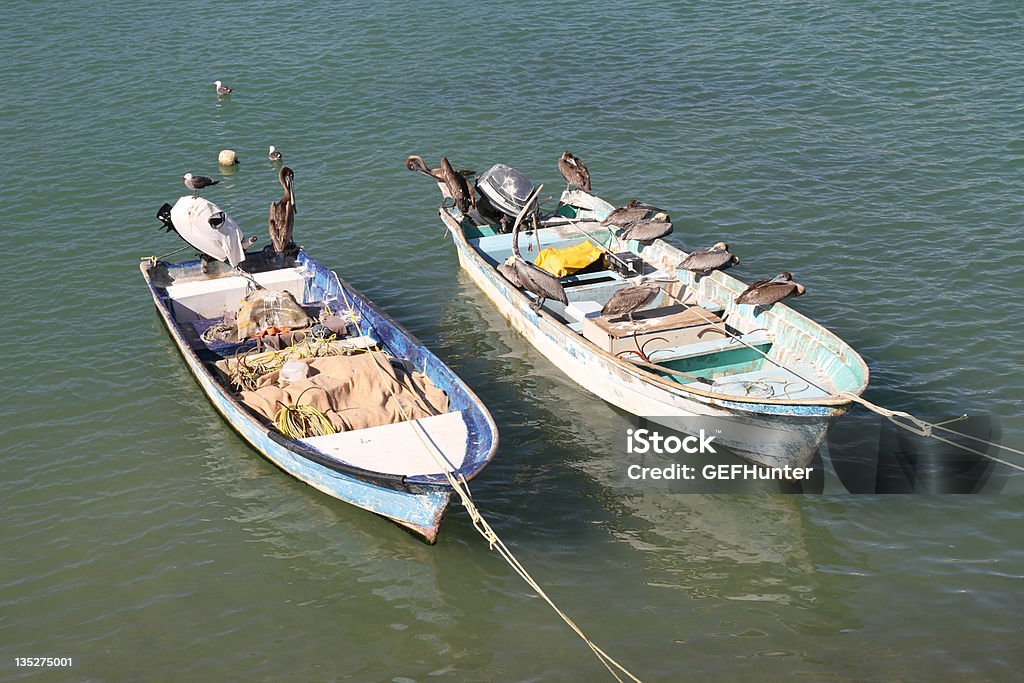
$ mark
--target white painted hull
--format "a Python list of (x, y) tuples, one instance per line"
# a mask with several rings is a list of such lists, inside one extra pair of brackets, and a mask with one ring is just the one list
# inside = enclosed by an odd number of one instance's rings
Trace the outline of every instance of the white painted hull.
[(442, 209), (441, 216), (455, 241), (461, 266), (513, 327), (567, 376), (602, 399), (630, 413), (683, 432), (693, 433), (695, 422), (706, 417), (710, 431), (722, 430), (715, 440), (746, 460), (769, 467), (804, 467), (813, 458), (831, 423), (846, 411), (848, 404), (792, 406), (735, 400), (722, 401), (707, 397), (660, 378), (599, 349), (549, 315), (530, 310), (529, 299), (513, 287), (479, 256), (453, 219)]

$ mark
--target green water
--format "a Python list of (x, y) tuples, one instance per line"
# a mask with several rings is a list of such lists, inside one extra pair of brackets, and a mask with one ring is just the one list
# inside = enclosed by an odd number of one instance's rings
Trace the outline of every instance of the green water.
[[(274, 143), (296, 172), (297, 239), (425, 341), (474, 388), (496, 417), (502, 442), (494, 463), (473, 485), (477, 503), (518, 556), (595, 641), (644, 680), (1020, 680), (1024, 557), (1019, 541), (1024, 509), (1019, 495), (941, 496), (675, 495), (625, 490), (614, 441), (628, 420), (569, 381), (513, 332), (462, 273), (436, 218), (437, 190), (403, 168), (410, 152), (479, 170), (502, 161), (557, 190), (556, 158), (567, 147), (589, 164), (595, 192), (617, 204), (637, 196), (671, 211), (678, 247), (703, 247), (725, 238), (744, 261), (734, 274), (749, 281), (790, 269), (809, 292), (793, 306), (828, 326), (860, 352), (873, 370), (869, 399), (926, 416), (971, 411), (999, 417), (1005, 442), (1021, 448), (1024, 179), (1024, 8), (1017, 2), (873, 2), (483, 3), (6, 3), (0, 38), (3, 258), (3, 457), (0, 461), (0, 680), (601, 680), (605, 672), (578, 640), (478, 538), (462, 508), (453, 507), (435, 547), (285, 477), (234, 436), (204, 400), (161, 329), (136, 267), (139, 257), (172, 251), (180, 242), (157, 230), (156, 208), (180, 195), (186, 170), (221, 179), (207, 195), (264, 240), (267, 205), (281, 194), (265, 150)], [(74, 656), (72, 672), (17, 670), (14, 656)], [(238, 171), (221, 175), (215, 158), (226, 147), (241, 155)], [(215, 78), (236, 90), (218, 102)]]

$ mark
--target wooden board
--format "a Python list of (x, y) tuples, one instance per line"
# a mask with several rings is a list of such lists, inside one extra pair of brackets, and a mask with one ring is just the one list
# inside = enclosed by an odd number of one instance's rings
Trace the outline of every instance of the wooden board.
[(310, 437), (301, 441), (351, 465), (370, 471), (409, 476), (439, 473), (443, 471), (434, 456), (447, 460), (449, 472), (461, 468), (467, 452), (466, 443), (468, 435), (461, 411), (454, 412), (415, 420), (324, 436)]
[(583, 323), (583, 335), (589, 340), (609, 352), (616, 354), (629, 350), (636, 351), (638, 344), (648, 353), (660, 348), (680, 346), (712, 340), (723, 336), (724, 322), (717, 314), (695, 305), (674, 304), (669, 306), (644, 310), (634, 314), (634, 322), (630, 322), (628, 317), (605, 317), (601, 316), (586, 318)]

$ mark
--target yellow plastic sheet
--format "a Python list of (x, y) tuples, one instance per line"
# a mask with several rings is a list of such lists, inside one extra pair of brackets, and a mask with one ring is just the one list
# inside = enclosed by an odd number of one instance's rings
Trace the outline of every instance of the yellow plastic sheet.
[(540, 251), (535, 260), (534, 264), (559, 278), (570, 275), (592, 264), (603, 256), (603, 251), (589, 241), (585, 241), (578, 244), (561, 249), (553, 248), (547, 248)]

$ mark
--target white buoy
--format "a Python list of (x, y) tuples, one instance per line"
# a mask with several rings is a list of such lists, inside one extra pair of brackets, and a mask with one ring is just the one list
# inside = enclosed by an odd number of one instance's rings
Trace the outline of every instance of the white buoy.
[(228, 149), (220, 151), (218, 158), (219, 164), (225, 166), (233, 166), (239, 163), (237, 155), (235, 151)]

